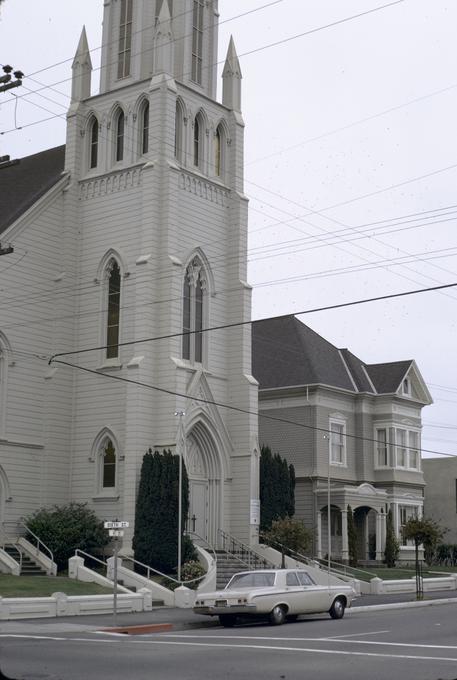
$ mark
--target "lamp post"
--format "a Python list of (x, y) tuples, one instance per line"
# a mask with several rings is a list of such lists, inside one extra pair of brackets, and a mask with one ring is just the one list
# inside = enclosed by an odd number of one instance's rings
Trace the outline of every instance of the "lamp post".
[(331, 563), (331, 497), (330, 482), (331, 474), (330, 476), (331, 454), (331, 435), (324, 434), (323, 437), (324, 441), (328, 441), (328, 459), (327, 482), (327, 548), (328, 560), (327, 558), (328, 577), (328, 581), (330, 577)]
[(179, 459), (178, 497), (178, 552), (177, 580), (181, 582), (181, 564), (182, 542), (182, 463), (186, 450), (186, 439), (183, 421), (185, 415), (185, 411), (178, 411), (174, 414), (179, 418), (177, 438), (177, 448)]

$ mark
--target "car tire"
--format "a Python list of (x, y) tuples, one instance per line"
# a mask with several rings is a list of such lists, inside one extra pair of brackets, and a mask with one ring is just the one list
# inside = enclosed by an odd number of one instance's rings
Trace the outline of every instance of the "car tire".
[(219, 616), (219, 620), (220, 624), (224, 627), (229, 628), (233, 627), (236, 623), (237, 618), (236, 615), (232, 614), (220, 614)]
[(286, 618), (286, 611), (284, 605), (276, 605), (271, 611), (269, 615), (269, 620), (272, 625), (281, 625), (285, 622)]
[(334, 601), (329, 611), (331, 618), (336, 619), (342, 619), (344, 616), (346, 604), (343, 598), (337, 597)]

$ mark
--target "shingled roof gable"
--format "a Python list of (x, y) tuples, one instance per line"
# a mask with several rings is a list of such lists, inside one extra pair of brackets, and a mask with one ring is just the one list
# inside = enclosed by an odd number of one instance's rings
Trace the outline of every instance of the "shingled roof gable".
[(383, 394), (389, 394), (396, 393), (400, 386), (407, 372), (413, 363), (412, 360), (387, 363), (366, 365), (366, 369), (378, 393)]
[(64, 168), (65, 154), (65, 146), (61, 146), (46, 150), (0, 166), (0, 182), (2, 198), (1, 202), (2, 208), (0, 212), (0, 234), (2, 233), (61, 179)]

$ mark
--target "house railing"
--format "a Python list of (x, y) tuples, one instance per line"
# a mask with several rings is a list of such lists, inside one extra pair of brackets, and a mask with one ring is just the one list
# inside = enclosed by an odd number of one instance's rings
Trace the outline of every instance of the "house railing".
[(271, 539), (267, 536), (260, 534), (259, 538), (266, 544), (279, 551), (283, 555), (289, 556), (289, 557), (307, 565), (320, 568), (320, 564), (312, 558), (304, 555), (275, 540)]
[(227, 553), (236, 559), (250, 569), (266, 568), (267, 569), (274, 569), (275, 565), (253, 550), (252, 548), (220, 529), (218, 530), (221, 548)]
[[(369, 581), (377, 576), (375, 572), (371, 571), (368, 571), (342, 563), (330, 560), (330, 572), (336, 575), (343, 575), (347, 577), (351, 577), (365, 581)], [(324, 570), (328, 569), (328, 560), (316, 559), (315, 562)]]

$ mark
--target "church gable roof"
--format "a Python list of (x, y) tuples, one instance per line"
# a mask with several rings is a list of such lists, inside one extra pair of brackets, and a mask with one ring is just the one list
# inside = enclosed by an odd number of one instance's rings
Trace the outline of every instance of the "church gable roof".
[(0, 174), (1, 200), (2, 208), (0, 212), (0, 235), (5, 230), (60, 180), (64, 169), (65, 151), (64, 145), (34, 154), (18, 160), (0, 163)]

